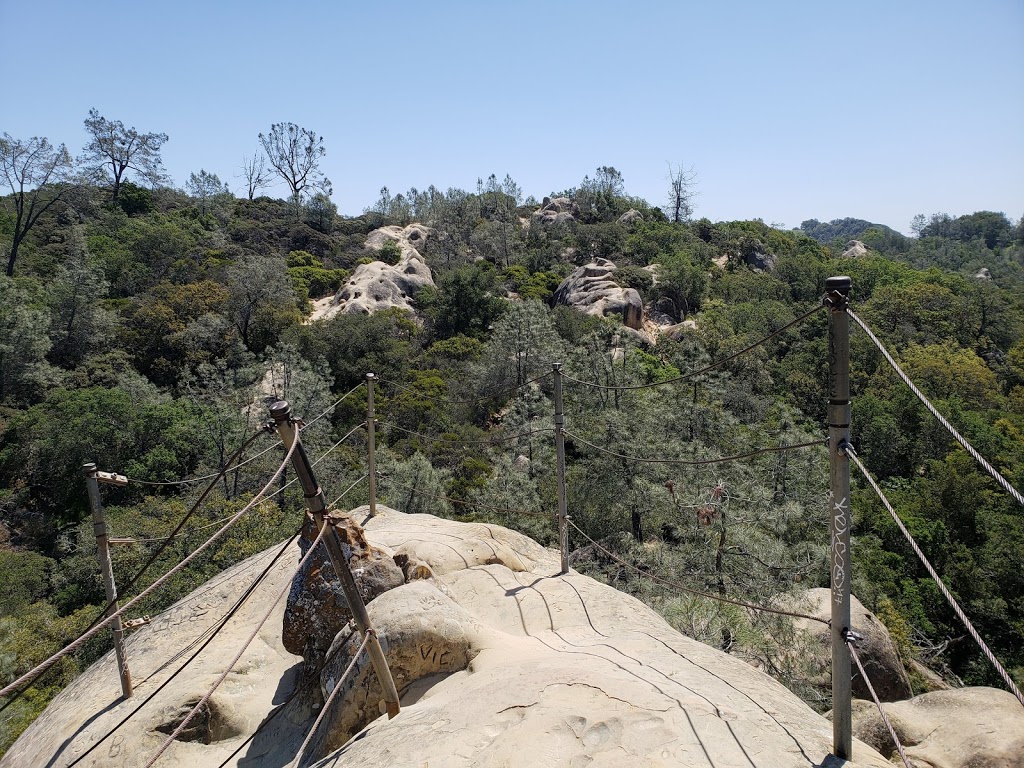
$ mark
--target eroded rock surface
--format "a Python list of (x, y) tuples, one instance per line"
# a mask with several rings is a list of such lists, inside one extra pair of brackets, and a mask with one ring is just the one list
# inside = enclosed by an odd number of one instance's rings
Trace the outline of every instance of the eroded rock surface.
[[(1010, 692), (985, 687), (970, 687), (926, 693), (908, 700), (882, 705), (912, 765), (933, 768), (1024, 768), (1024, 708)], [(855, 735), (898, 763), (900, 759), (873, 701), (854, 701), (853, 726)]]
[(564, 304), (591, 315), (602, 316), (619, 316), (626, 327), (638, 330), (642, 327), (643, 307), (639, 293), (634, 288), (625, 288), (616, 284), (612, 277), (617, 265), (607, 259), (597, 258), (593, 262), (577, 268), (560, 284), (555, 293), (553, 299), (556, 304)]
[(579, 213), (579, 206), (569, 198), (563, 197), (550, 198), (544, 197), (541, 208), (534, 212), (532, 216), (532, 221), (543, 226), (549, 226), (568, 223), (575, 220)]
[(393, 266), (380, 261), (358, 265), (350, 278), (339, 290), (326, 306), (317, 308), (314, 319), (327, 319), (337, 313), (358, 314), (370, 314), (389, 308), (396, 308), (413, 312), (412, 299), (422, 287), (434, 285), (431, 271), (419, 250), (425, 243), (430, 234), (430, 229), (420, 224), (413, 223), (404, 228), (393, 226), (383, 227), (372, 232), (367, 236), (366, 247), (378, 251), (389, 242), (397, 243), (402, 252), (399, 261)]

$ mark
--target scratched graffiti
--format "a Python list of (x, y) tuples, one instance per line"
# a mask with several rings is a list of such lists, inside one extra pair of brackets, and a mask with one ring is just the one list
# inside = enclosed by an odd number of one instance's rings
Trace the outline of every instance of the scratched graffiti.
[(847, 505), (848, 501), (845, 497), (837, 502), (832, 495), (833, 528), (832, 535), (832, 584), (833, 598), (836, 603), (841, 605), (845, 598), (847, 559), (847, 548), (846, 539), (849, 525)]

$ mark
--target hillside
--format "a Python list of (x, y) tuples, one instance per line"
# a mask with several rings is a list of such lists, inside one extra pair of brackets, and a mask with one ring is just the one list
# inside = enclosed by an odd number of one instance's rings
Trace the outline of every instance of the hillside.
[[(942, 411), (1018, 489), (1024, 482), (1024, 231), (999, 213), (932, 218), (913, 240), (874, 225), (858, 233), (868, 252), (845, 260), (833, 243), (753, 222), (669, 221), (660, 209), (626, 194), (622, 179), (601, 168), (596, 178), (537, 201), (493, 175), (474, 190), (409, 190), (356, 217), (340, 217), (322, 194), (295, 202), (122, 185), (115, 204), (108, 185), (80, 183), (22, 239), (12, 276), (0, 278), (0, 573), (7, 587), (0, 599), (0, 679), (5, 685), (81, 633), (105, 605), (81, 468), (88, 460), (129, 477), (128, 486), (102, 489), (112, 536), (134, 540), (114, 547), (114, 572), (123, 595), (136, 594), (202, 542), (210, 526), (240, 510), (281, 461), (268, 435), (245, 451), (246, 464), (218, 480), (175, 538), (168, 540), (207, 483), (160, 484), (215, 475), (265, 420), (264, 400), (283, 395), (310, 423), (302, 438), (331, 497), (358, 483), (365, 473), (366, 435), (355, 427), (366, 418), (366, 373), (374, 372), (380, 498), (405, 512), (507, 525), (550, 545), (556, 538), (552, 363), (564, 364), (569, 509), (577, 527), (572, 566), (643, 600), (683, 634), (761, 662), (816, 709), (827, 710), (829, 694), (800, 665), (778, 666), (779, 643), (767, 618), (688, 597), (643, 573), (692, 588), (760, 603), (826, 583), (828, 452), (811, 450), (759, 454), (746, 461), (708, 466), (638, 462), (637, 457), (682, 461), (734, 455), (823, 439), (828, 355), (823, 311), (726, 364), (681, 383), (631, 391), (602, 389), (667, 381), (739, 352), (820, 305), (826, 277), (845, 273), (853, 278), (853, 305)], [(924, 412), (861, 333), (853, 333), (853, 442), (978, 628), (1020, 683), (1024, 672), (1024, 531), (1021, 510)], [(999, 685), (874, 496), (855, 478), (853, 592), (888, 625), (918, 690), (928, 686), (926, 668), (955, 683)], [(152, 616), (233, 564), (293, 534), (304, 505), (294, 484), (253, 510), (231, 534), (137, 609)], [(0, 748), (6, 748), (56, 694), (108, 648), (105, 633), (36, 682), (0, 713)], [(13, 199), (0, 208), (0, 240), (16, 231)], [(582, 538), (583, 534), (638, 570), (625, 569)], [(337, 313), (310, 323), (314, 299)]]

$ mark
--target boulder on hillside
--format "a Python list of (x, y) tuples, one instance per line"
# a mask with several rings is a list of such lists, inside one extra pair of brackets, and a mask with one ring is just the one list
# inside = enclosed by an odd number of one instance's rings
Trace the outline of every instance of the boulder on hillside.
[(846, 243), (844, 250), (840, 256), (844, 258), (853, 258), (863, 256), (868, 253), (868, 248), (862, 241), (856, 240), (851, 240)]
[(749, 266), (760, 271), (773, 271), (777, 264), (777, 257), (771, 253), (759, 251), (752, 251), (754, 252), (744, 254), (744, 262)]
[[(855, 596), (851, 596), (851, 621), (853, 630), (864, 637), (859, 643), (857, 653), (877, 694), (882, 701), (896, 701), (910, 697), (912, 692), (908, 676), (887, 628), (873, 613), (865, 608)], [(824, 688), (831, 687), (831, 630), (827, 625), (805, 619), (793, 619), (794, 626), (811, 634), (817, 641), (816, 645), (818, 652), (815, 659), (816, 681)], [(803, 596), (797, 608), (805, 613), (826, 620), (831, 618), (830, 590), (826, 588), (809, 589)], [(854, 666), (853, 695), (859, 698), (870, 698), (870, 691)]]
[(426, 286), (434, 286), (431, 271), (418, 249), (425, 243), (430, 234), (430, 229), (420, 224), (411, 224), (404, 228), (393, 226), (384, 227), (369, 233), (366, 242), (367, 248), (377, 251), (389, 242), (397, 243), (402, 255), (394, 266), (378, 261), (357, 266), (350, 278), (337, 292), (326, 308), (318, 311), (314, 319), (327, 319), (335, 314), (370, 314), (389, 308), (397, 308), (413, 313), (412, 299), (419, 290)]
[(568, 197), (561, 197), (551, 198), (545, 197), (539, 210), (533, 213), (532, 221), (543, 226), (562, 224), (575, 220), (580, 211), (578, 205)]
[(643, 307), (639, 293), (634, 288), (625, 288), (617, 284), (612, 278), (617, 266), (607, 259), (599, 258), (593, 262), (577, 268), (562, 282), (554, 293), (553, 300), (555, 304), (563, 304), (589, 314), (603, 317), (613, 315), (621, 317), (623, 324), (637, 331), (642, 327)]
[(982, 267), (972, 276), (976, 279), (986, 281), (991, 281), (992, 277), (990, 271), (987, 267)]
[[(970, 687), (925, 693), (908, 700), (883, 704), (883, 708), (912, 765), (933, 768), (1021, 768), (1024, 764), (1024, 708), (1010, 692), (987, 687)], [(855, 737), (871, 745), (886, 757), (897, 763), (901, 760), (873, 701), (856, 700), (853, 704), (853, 732)]]
[(624, 213), (617, 219), (617, 223), (621, 225), (628, 226), (644, 221), (643, 215), (637, 209), (630, 209)]

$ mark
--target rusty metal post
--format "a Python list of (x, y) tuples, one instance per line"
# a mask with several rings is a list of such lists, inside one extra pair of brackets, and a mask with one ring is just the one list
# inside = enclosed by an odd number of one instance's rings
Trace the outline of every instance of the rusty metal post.
[(561, 363), (554, 363), (553, 368), (554, 398), (554, 425), (556, 452), (559, 543), (561, 558), (561, 574), (567, 574), (569, 569), (568, 560), (568, 524), (565, 474), (566, 470), (564, 436), (564, 422)]
[(851, 510), (850, 505), (850, 464), (846, 449), (850, 442), (851, 411), (849, 377), (849, 317), (846, 311), (852, 286), (851, 278), (845, 275), (827, 278), (824, 302), (829, 309), (828, 341), (829, 345), (829, 392), (828, 411), (830, 467), (831, 543), (831, 597), (833, 750), (836, 757), (846, 760), (852, 760), (852, 676), (851, 657), (845, 634), (851, 627), (850, 597), (852, 575), (850, 549)]
[[(87, 482), (89, 499), (97, 545), (97, 556), (104, 584), (106, 599), (109, 606), (106, 612), (107, 616), (118, 611), (117, 594), (110, 556), (107, 530), (99, 490), (99, 476), (103, 475), (105, 481), (120, 485), (127, 484), (127, 479), (121, 476), (98, 472), (95, 463), (87, 463), (82, 466)], [(114, 642), (114, 647), (123, 697), (128, 698), (133, 697), (133, 687), (127, 661), (123, 637), (124, 633), (121, 619), (118, 615), (111, 624)]]
[[(356, 624), (364, 638), (369, 635), (367, 647), (371, 662), (382, 688), (389, 718), (396, 716), (400, 710), (398, 693), (384, 653), (376, 633), (372, 626), (360, 593), (351, 571), (341, 542), (335, 530), (323, 517), (327, 506), (324, 493), (317, 483), (310, 461), (300, 440), (292, 455), (292, 463), (303, 490), (307, 508), (312, 515), (319, 531), (326, 525), (330, 526), (323, 540)], [(291, 418), (290, 405), (284, 400), (273, 403), (270, 407), (270, 412), (286, 450), (290, 449), (298, 436)]]
[(374, 389), (375, 373), (366, 373), (367, 391), (367, 417), (366, 421), (367, 439), (368, 485), (369, 518), (376, 515), (376, 484), (375, 461), (375, 421), (374, 398)]

